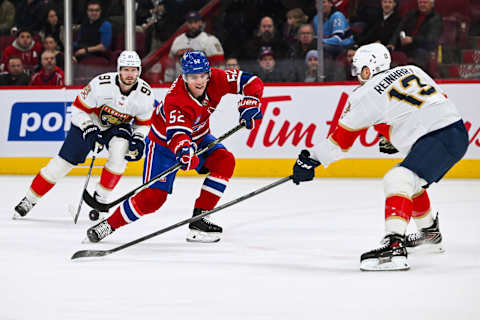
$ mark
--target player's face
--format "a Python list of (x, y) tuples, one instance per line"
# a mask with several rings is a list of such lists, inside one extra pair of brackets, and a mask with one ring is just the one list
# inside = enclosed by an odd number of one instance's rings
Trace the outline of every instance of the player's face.
[(134, 84), (137, 80), (139, 73), (139, 71), (137, 67), (121, 67), (120, 70), (119, 75), (121, 80), (125, 85), (129, 86)]
[(360, 81), (362, 85), (367, 81), (369, 80), (370, 76), (370, 70), (367, 66), (363, 67), (361, 72), (359, 76), (358, 75), (358, 80)]
[(187, 74), (186, 77), (186, 81), (189, 91), (196, 97), (197, 97), (201, 96), (204, 92), (206, 88), (207, 84), (209, 80), (209, 73), (202, 73), (200, 74)]

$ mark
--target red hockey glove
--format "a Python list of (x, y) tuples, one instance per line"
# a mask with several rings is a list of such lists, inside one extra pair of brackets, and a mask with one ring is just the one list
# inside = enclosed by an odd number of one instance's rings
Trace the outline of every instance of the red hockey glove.
[(186, 171), (188, 170), (192, 170), (196, 169), (199, 163), (199, 158), (195, 153), (196, 149), (195, 144), (187, 140), (183, 140), (176, 148), (176, 156), (177, 160), (182, 164), (181, 169)]

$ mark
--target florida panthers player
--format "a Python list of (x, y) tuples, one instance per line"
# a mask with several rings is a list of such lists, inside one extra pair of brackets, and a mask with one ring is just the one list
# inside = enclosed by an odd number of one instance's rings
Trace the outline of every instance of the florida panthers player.
[[(147, 138), (146, 157), (143, 180), (147, 181), (178, 162), (182, 164), (182, 170), (196, 170), (200, 173), (209, 173), (204, 181), (199, 195), (194, 204), (193, 216), (214, 208), (225, 190), (234, 170), (235, 162), (234, 156), (220, 143), (208, 152), (199, 156), (195, 156), (195, 151), (206, 146), (216, 138), (210, 134), (209, 121), (210, 115), (215, 111), (222, 97), (228, 93), (244, 95), (243, 99), (239, 102), (240, 122), (245, 124), (247, 129), (253, 129), (255, 120), (261, 118), (260, 103), (263, 92), (263, 82), (257, 77), (239, 70), (227, 71), (210, 67), (208, 59), (202, 52), (194, 51), (183, 54), (182, 61), (182, 73), (171, 86), (163, 102), (158, 105), (152, 117), (152, 126)], [(164, 203), (171, 192), (176, 173), (176, 171), (123, 202), (109, 218), (88, 229), (87, 234), (90, 241), (97, 242), (119, 228), (159, 209)], [(204, 242), (219, 242), (222, 228), (204, 218), (189, 225), (190, 232), (187, 241)]]
[[(313, 180), (314, 167), (321, 164), (327, 166), (341, 157), (343, 151), (348, 150), (362, 131), (373, 125), (394, 147), (406, 155), (403, 161), (388, 172), (383, 179), (385, 198), (385, 236), (381, 247), (361, 255), (361, 270), (401, 270), (409, 268), (406, 246), (413, 246), (427, 242), (441, 245), (441, 235), (438, 228), (438, 217), (432, 217), (429, 198), (426, 189), (434, 182), (438, 182), (464, 155), (468, 147), (468, 134), (457, 108), (446, 96), (438, 85), (421, 69), (412, 65), (402, 66), (390, 69), (390, 53), (383, 45), (375, 43), (359, 47), (353, 58), (352, 74), (357, 76), (362, 85), (352, 93), (338, 126), (328, 138), (311, 151), (303, 150), (294, 167), (294, 182)], [(405, 234), (409, 221), (413, 216), (420, 232), (405, 239)]]
[(44, 195), (62, 178), (70, 172), (72, 168), (85, 160), (90, 151), (99, 150), (105, 145), (109, 154), (101, 175), (100, 181), (94, 194), (98, 201), (105, 203), (109, 194), (117, 184), (126, 167), (127, 161), (137, 161), (142, 157), (145, 145), (144, 140), (149, 131), (151, 116), (154, 106), (154, 98), (149, 85), (139, 77), (141, 73), (141, 60), (135, 51), (123, 51), (118, 58), (117, 65), (117, 72), (107, 73), (97, 76), (82, 90), (73, 103), (72, 114), (72, 126), (59, 152), (35, 177), (26, 195), (15, 208), (16, 213), (14, 217), (25, 216), (37, 202)]

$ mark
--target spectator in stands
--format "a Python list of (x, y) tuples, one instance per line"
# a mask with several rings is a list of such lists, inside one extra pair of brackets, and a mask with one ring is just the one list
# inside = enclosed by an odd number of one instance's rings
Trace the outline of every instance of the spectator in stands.
[[(358, 36), (371, 29), (376, 23), (380, 19), (381, 5), (379, 0), (351, 0), (348, 10), (349, 14), (345, 16), (347, 16), (349, 20), (351, 28)], [(403, 1), (410, 1), (408, 0), (400, 0)]]
[(90, 0), (87, 5), (87, 19), (80, 27), (78, 33), (78, 39), (74, 44), (74, 56), (78, 62), (89, 56), (105, 57), (109, 61), (109, 55), (108, 51), (112, 41), (112, 26), (110, 22), (102, 18), (101, 17), (101, 3), (97, 0)]
[(303, 62), (308, 51), (317, 48), (317, 44), (314, 38), (314, 33), (313, 28), (310, 24), (305, 24), (300, 26), (297, 32), (297, 40), (295, 44), (290, 47), (289, 57), (293, 59), (300, 60)]
[(292, 81), (288, 76), (288, 72), (278, 64), (275, 59), (275, 55), (271, 47), (263, 47), (260, 49), (260, 53), (258, 57), (258, 65), (254, 69), (252, 73), (256, 74), (261, 78), (263, 82), (281, 82)]
[(46, 1), (44, 0), (23, 0), (16, 5), (15, 20), (15, 25), (12, 29), (12, 33), (16, 33), (18, 29), (23, 29), (27, 28), (35, 32), (40, 31), (42, 24), (42, 19), (44, 12)]
[(287, 20), (285, 26), (284, 24), (284, 29), (283, 38), (289, 45), (293, 45), (295, 43), (298, 29), (301, 25), (306, 24), (308, 20), (308, 16), (306, 16), (301, 8), (295, 8), (288, 11), (286, 16)]
[(62, 70), (57, 66), (56, 67), (55, 57), (54, 53), (50, 51), (44, 51), (41, 56), (41, 61), (42, 69), (38, 72), (33, 75), (29, 85), (60, 85), (60, 86), (64, 85), (64, 74)]
[(42, 29), (39, 33), (40, 36), (44, 41), (46, 36), (50, 35), (54, 38), (56, 43), (59, 47), (59, 50), (63, 51), (64, 30), (63, 25), (62, 26), (58, 17), (56, 9), (51, 8), (48, 11), (46, 19), (43, 25)]
[(306, 66), (306, 68), (304, 82), (317, 82), (321, 81), (318, 76), (318, 70), (319, 60), (318, 51), (316, 50), (311, 50), (307, 52), (305, 60)]
[(340, 60), (342, 73), (338, 79), (336, 80), (357, 81), (357, 77), (352, 75), (351, 69), (352, 65), (353, 57), (356, 51), (356, 47), (351, 46), (353, 47), (348, 48), (345, 55)]
[(204, 23), (201, 18), (200, 14), (196, 11), (187, 12), (186, 19), (187, 31), (179, 36), (174, 40), (170, 50), (169, 57), (174, 59), (176, 62), (176, 73), (178, 76), (181, 72), (181, 67), (179, 61), (185, 52), (192, 50), (203, 51), (206, 55), (211, 65), (217, 67), (223, 68), (225, 63), (224, 56), (224, 52), (222, 46), (217, 38), (214, 36), (202, 31), (204, 27)]
[(423, 69), (428, 70), (428, 63), (430, 58), (430, 54), (434, 53), (438, 45), (438, 43), (443, 31), (443, 22), (442, 18), (433, 8), (434, 4), (434, 0), (418, 0), (418, 9), (410, 12), (404, 17), (394, 33), (388, 45), (389, 49), (394, 50), (399, 50), (407, 54), (411, 63), (418, 65)]
[(5, 35), (10, 33), (10, 29), (11, 29), (14, 23), (15, 15), (15, 6), (8, 0), (0, 0), (0, 35)]
[(58, 45), (55, 38), (51, 35), (47, 35), (44, 39), (43, 42), (43, 46), (45, 51), (49, 51), (53, 53), (55, 57), (56, 63), (56, 64), (60, 69), (64, 70), (64, 54), (59, 50)]
[(24, 71), (22, 59), (18, 56), (11, 56), (7, 62), (7, 68), (8, 72), (0, 73), (0, 86), (20, 86), (29, 84), (30, 78), (28, 74)]
[(225, 68), (225, 70), (235, 70), (240, 69), (239, 63), (237, 58), (233, 57), (230, 57), (226, 59)]
[[(325, 57), (334, 58), (340, 53), (346, 50), (350, 46), (354, 44), (353, 32), (350, 30), (349, 23), (345, 16), (334, 7), (333, 0), (323, 0), (323, 16), (324, 20), (323, 25), (323, 44)], [(314, 30), (317, 30), (318, 26), (318, 16), (315, 16), (313, 20)]]
[(146, 52), (149, 52), (153, 49), (159, 48), (174, 32), (178, 26), (172, 14), (168, 11), (167, 1), (161, 0), (137, 0), (136, 20), (137, 26), (140, 26), (145, 33), (145, 46)]
[(261, 47), (271, 47), (274, 52), (275, 52), (276, 58), (281, 59), (286, 57), (288, 51), (288, 47), (285, 41), (281, 38), (281, 34), (277, 31), (273, 20), (270, 16), (265, 16), (261, 18), (260, 23), (254, 37), (248, 41), (245, 47), (243, 56), (244, 58), (253, 60), (257, 58)]
[(400, 23), (401, 17), (397, 9), (397, 0), (381, 0), (382, 13), (377, 21), (373, 27), (360, 35), (359, 39), (357, 42), (360, 46), (371, 43), (375, 42), (379, 42), (386, 46), (388, 45), (396, 29)]
[(42, 51), (42, 45), (34, 40), (33, 40), (31, 31), (27, 29), (20, 29), (17, 33), (15, 41), (10, 45), (5, 48), (2, 54), (2, 59), (0, 65), (0, 71), (5, 71), (6, 63), (11, 56), (19, 56), (22, 60), (25, 68), (28, 72), (32, 72), (39, 63), (40, 59), (40, 54)]

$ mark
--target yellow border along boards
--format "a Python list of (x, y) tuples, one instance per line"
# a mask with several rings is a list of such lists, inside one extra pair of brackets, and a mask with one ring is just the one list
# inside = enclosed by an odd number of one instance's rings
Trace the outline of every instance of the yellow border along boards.
[[(361, 178), (380, 178), (390, 169), (402, 159), (342, 159), (332, 164), (326, 169), (322, 167), (318, 168), (316, 172), (316, 177), (339, 177), (346, 178), (350, 177)], [(236, 168), (234, 174), (235, 177), (283, 177), (291, 174), (295, 159), (236, 159)], [(7, 175), (35, 175), (41, 168), (47, 164), (50, 158), (0, 158), (0, 174)], [(480, 160), (474, 159), (465, 159), (456, 164), (445, 177), (450, 178), (469, 178), (476, 179), (480, 178)], [(125, 175), (130, 176), (142, 176), (143, 160), (136, 162), (129, 162), (126, 170)], [(85, 163), (73, 169), (70, 175), (78, 175), (82, 176), (87, 174), (91, 159), (87, 159)], [(93, 175), (99, 175), (101, 172), (101, 167), (105, 164), (106, 159), (96, 159)], [(197, 176), (196, 171), (185, 172), (181, 171), (179, 176)]]

